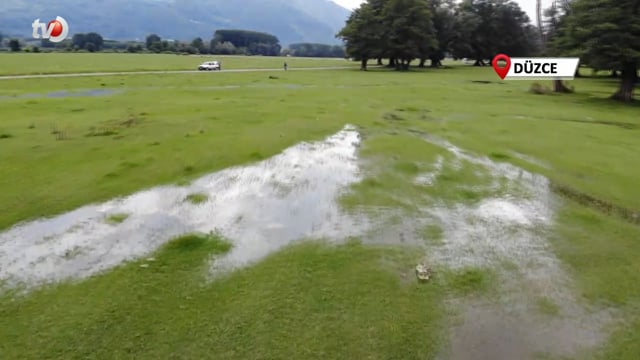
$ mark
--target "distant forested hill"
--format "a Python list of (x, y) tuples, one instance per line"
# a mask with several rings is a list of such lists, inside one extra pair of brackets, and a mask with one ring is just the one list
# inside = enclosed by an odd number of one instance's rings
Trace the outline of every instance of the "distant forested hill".
[(244, 0), (240, 1), (218, 0), (107, 0), (95, 1), (73, 0), (0, 0), (0, 33), (29, 37), (32, 31), (31, 24), (38, 17), (44, 22), (61, 15), (69, 22), (71, 36), (75, 33), (98, 32), (106, 39), (121, 40), (142, 40), (151, 33), (155, 33), (166, 39), (189, 40), (198, 37), (210, 39), (216, 29), (244, 29), (265, 32), (276, 35), (279, 39), (282, 45), (301, 42), (308, 42), (334, 44), (339, 42), (334, 36), (341, 29), (349, 15), (350, 11), (328, 0)]

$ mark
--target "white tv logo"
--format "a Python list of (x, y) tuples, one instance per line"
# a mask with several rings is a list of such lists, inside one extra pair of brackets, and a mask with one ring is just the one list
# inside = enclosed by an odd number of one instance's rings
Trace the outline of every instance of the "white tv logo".
[(39, 18), (35, 20), (32, 24), (33, 31), (32, 36), (36, 39), (47, 39), (52, 42), (57, 43), (62, 41), (68, 36), (69, 30), (68, 24), (64, 18), (57, 16), (55, 20), (53, 20), (46, 24), (45, 23), (41, 23)]

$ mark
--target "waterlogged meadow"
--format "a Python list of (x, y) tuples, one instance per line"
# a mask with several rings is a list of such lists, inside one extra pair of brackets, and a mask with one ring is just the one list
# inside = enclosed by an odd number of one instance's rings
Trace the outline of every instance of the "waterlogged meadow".
[[(531, 81), (501, 82), (491, 68), (458, 65), (403, 73), (379, 69), (280, 71), (111, 76), (0, 80), (0, 166), (6, 170), (0, 178), (0, 351), (9, 358), (211, 358), (379, 358), (515, 358), (636, 359), (640, 353), (640, 268), (634, 256), (640, 249), (637, 223), (640, 170), (631, 166), (640, 148), (638, 106), (616, 104), (606, 99), (617, 83), (605, 78), (581, 78), (572, 82), (575, 94), (530, 94)], [(431, 281), (417, 283), (414, 268), (422, 262), (433, 270)], [(116, 61), (111, 69), (124, 70), (128, 65)], [(2, 54), (0, 65), (16, 59)], [(135, 55), (158, 61), (165, 57)]]

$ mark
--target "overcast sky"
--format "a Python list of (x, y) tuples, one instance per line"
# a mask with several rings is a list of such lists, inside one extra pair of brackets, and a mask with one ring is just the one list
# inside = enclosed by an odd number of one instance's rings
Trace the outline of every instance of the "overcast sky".
[[(533, 23), (535, 23), (536, 19), (536, 0), (513, 0), (526, 12)], [(332, 0), (335, 2), (349, 9), (353, 9), (359, 6), (363, 1), (361, 0)], [(543, 8), (550, 6), (552, 0), (542, 0)]]

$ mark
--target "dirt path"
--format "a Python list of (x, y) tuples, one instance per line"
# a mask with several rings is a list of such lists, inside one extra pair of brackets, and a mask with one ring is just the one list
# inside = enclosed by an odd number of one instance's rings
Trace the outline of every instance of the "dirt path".
[[(80, 77), (103, 76), (132, 75), (166, 74), (189, 74), (204, 73), (208, 74), (227, 73), (265, 72), (284, 71), (282, 68), (276, 68), (262, 69), (254, 68), (252, 69), (234, 69), (208, 72), (195, 70), (174, 70), (152, 71), (109, 72), (70, 73), (52, 74), (13, 75), (6, 75), (0, 76), (0, 80), (30, 79), (47, 78), (57, 78)], [(329, 70), (352, 69), (356, 69), (352, 66), (343, 66), (341, 67), (312, 67), (290, 68), (286, 71), (314, 71)]]

